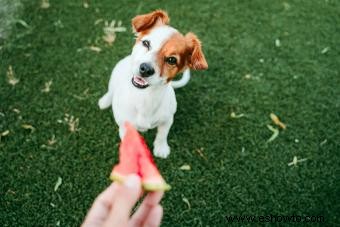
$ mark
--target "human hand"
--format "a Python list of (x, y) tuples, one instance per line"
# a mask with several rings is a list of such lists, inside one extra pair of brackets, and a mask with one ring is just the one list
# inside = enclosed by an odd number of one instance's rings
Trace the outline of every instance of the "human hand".
[(159, 203), (163, 195), (163, 192), (152, 192), (148, 193), (135, 213), (130, 217), (131, 210), (142, 195), (143, 194), (142, 190), (140, 177), (134, 174), (128, 176), (124, 182), (124, 184), (113, 183), (96, 198), (81, 227), (137, 227), (141, 226), (146, 227), (156, 227), (160, 225), (163, 213), (163, 209)]

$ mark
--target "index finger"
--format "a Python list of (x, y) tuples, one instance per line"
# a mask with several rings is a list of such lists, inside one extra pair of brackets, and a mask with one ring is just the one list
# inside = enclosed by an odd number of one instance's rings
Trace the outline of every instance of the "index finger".
[(95, 224), (103, 223), (106, 219), (108, 215), (110, 210), (111, 210), (114, 199), (117, 189), (117, 185), (113, 182), (111, 185), (96, 198), (85, 219), (85, 220), (82, 225), (82, 227), (89, 226), (91, 226)]
[(149, 214), (153, 208), (157, 206), (161, 200), (164, 194), (164, 192), (162, 191), (157, 191), (155, 192), (151, 192), (147, 194), (142, 203), (137, 210), (133, 215), (130, 220), (131, 226), (141, 226), (144, 222)]

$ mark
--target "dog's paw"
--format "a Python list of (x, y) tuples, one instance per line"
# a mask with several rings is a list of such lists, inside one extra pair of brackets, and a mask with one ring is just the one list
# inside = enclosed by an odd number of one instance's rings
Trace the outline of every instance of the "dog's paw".
[(99, 99), (98, 104), (99, 108), (102, 110), (108, 108), (111, 104), (111, 97), (109, 93), (106, 94), (102, 97)]
[(170, 153), (170, 148), (167, 143), (156, 143), (154, 144), (154, 148), (153, 152), (154, 156), (161, 158), (167, 158)]
[(99, 99), (98, 104), (98, 105), (101, 110), (104, 109), (105, 109), (105, 107), (104, 103), (102, 99)]

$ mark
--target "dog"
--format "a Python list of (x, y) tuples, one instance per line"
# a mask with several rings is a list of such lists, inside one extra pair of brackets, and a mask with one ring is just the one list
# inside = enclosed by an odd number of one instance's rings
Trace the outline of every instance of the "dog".
[[(185, 36), (169, 25), (169, 18), (166, 12), (161, 10), (157, 10), (147, 14), (139, 15), (132, 19), (132, 26), (133, 30), (136, 35), (136, 41), (131, 54), (126, 57), (117, 63), (112, 72), (110, 79), (107, 93), (101, 97), (98, 103), (100, 109), (105, 109), (112, 105), (114, 118), (119, 127), (119, 135), (122, 139), (125, 133), (124, 122), (128, 121), (139, 131), (143, 132), (157, 127), (157, 133), (154, 142), (154, 146), (153, 153), (156, 157), (165, 158), (170, 154), (170, 148), (167, 142), (168, 133), (172, 125), (177, 106), (174, 88), (184, 87), (190, 79), (190, 69), (195, 70), (204, 70), (208, 68), (208, 65), (202, 50), (200, 41), (195, 34), (189, 32)], [(178, 73), (183, 73), (182, 79), (176, 81), (172, 81)]]

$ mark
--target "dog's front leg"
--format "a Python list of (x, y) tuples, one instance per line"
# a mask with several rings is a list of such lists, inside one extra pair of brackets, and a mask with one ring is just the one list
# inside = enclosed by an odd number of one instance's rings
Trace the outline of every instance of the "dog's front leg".
[(167, 142), (167, 137), (170, 129), (173, 122), (173, 118), (170, 119), (170, 120), (159, 125), (157, 129), (157, 134), (154, 143), (154, 148), (153, 152), (156, 157), (165, 158), (170, 154), (170, 148)]
[(119, 135), (121, 140), (122, 140), (125, 134), (126, 130), (124, 126), (125, 125), (119, 125)]

